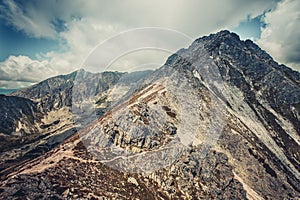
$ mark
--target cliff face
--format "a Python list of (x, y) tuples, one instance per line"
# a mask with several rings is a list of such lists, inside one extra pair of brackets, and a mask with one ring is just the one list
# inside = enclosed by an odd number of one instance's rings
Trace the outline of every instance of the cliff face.
[[(33, 124), (35, 119), (38, 119), (38, 115), (39, 111), (35, 103), (30, 100), (24, 98), (1, 95), (0, 96), (0, 105), (1, 109), (0, 118), (2, 119), (0, 122), (1, 123), (0, 128), (1, 133), (9, 135), (15, 131), (12, 127), (18, 127), (18, 123), (23, 124), (29, 127)], [(19, 132), (26, 131), (21, 128), (20, 128)], [(18, 121), (14, 119), (19, 119), (19, 121)], [(34, 128), (33, 130), (29, 130), (34, 132)]]
[[(81, 118), (77, 123), (86, 125), (62, 144), (39, 157), (17, 166), (12, 170), (7, 170), (1, 177), (1, 196), (6, 197), (13, 197), (29, 196), (35, 198), (78, 199), (86, 198), (121, 199), (255, 199), (294, 199), (300, 197), (299, 149), (300, 74), (283, 65), (278, 65), (270, 56), (251, 41), (241, 41), (237, 35), (226, 31), (197, 39), (189, 48), (180, 50), (169, 57), (164, 66), (133, 81), (128, 82), (130, 75), (114, 73), (106, 77), (118, 76), (117, 79), (105, 79), (107, 84), (101, 83), (101, 87), (87, 87), (87, 83), (94, 83), (92, 78), (76, 86), (76, 98), (74, 98), (74, 85), (72, 93), (73, 114), (88, 111), (79, 102), (85, 102), (85, 94), (93, 94), (98, 91), (93, 111), (102, 114), (92, 118)], [(48, 99), (52, 99), (46, 108), (51, 110), (58, 103), (52, 103), (58, 99), (56, 90)], [(80, 80), (81, 76), (76, 76), (72, 80)], [(37, 90), (31, 96), (36, 97)], [(30, 94), (33, 86), (26, 94)], [(19, 96), (26, 95), (21, 92)]]
[(0, 148), (1, 152), (8, 149), (13, 147), (17, 144), (21, 145), (24, 141), (26, 136), (38, 134), (38, 128), (34, 125), (41, 120), (41, 114), (38, 109), (36, 103), (30, 100), (25, 98), (0, 95), (0, 106), (1, 110), (0, 117), (0, 134), (1, 132), (0, 139)]

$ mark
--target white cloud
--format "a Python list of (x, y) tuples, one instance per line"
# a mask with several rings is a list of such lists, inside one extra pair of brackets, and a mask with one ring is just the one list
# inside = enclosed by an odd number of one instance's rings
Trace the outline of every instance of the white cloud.
[(84, 61), (92, 50), (94, 49), (96, 45), (104, 39), (110, 37), (112, 33), (118, 33), (121, 29), (119, 25), (107, 24), (102, 24), (98, 23), (96, 19), (90, 18), (84, 18), (80, 19), (74, 19), (68, 23), (68, 30), (64, 32), (59, 33), (60, 40), (67, 44), (68, 50), (64, 52), (58, 52), (52, 51), (45, 54), (39, 54), (40, 59), (44, 59), (49, 60), (49, 65), (54, 69), (58, 70), (62, 74), (68, 73), (77, 69), (81, 67)]
[[(32, 37), (43, 38), (51, 38), (60, 41), (61, 47), (68, 50), (61, 52), (50, 52), (38, 56), (46, 61), (41, 62), (37, 61), (31, 61), (41, 64), (35, 65), (36, 74), (25, 73), (17, 75), (12, 75), (14, 68), (25, 68), (22, 63), (11, 65), (10, 70), (6, 70), (7, 76), (15, 80), (21, 79), (18, 76), (28, 80), (37, 81), (56, 74), (67, 73), (79, 68), (86, 58), (96, 45), (119, 32), (141, 27), (157, 27), (168, 28), (183, 32), (193, 38), (236, 26), (248, 17), (255, 17), (261, 14), (266, 10), (274, 7), (276, 4), (276, 0), (226, 0), (222, 1), (216, 0), (192, 0), (188, 1), (182, 0), (157, 0), (147, 1), (133, 0), (123, 1), (93, 0), (85, 1), (81, 0), (63, 1), (57, 1), (47, 0), (43, 1), (35, 0), (18, 2), (6, 0), (1, 8), (2, 16), (13, 26), (17, 29), (24, 32)], [(163, 63), (165, 57), (161, 56), (156, 56), (152, 62), (157, 63)], [(6, 61), (1, 64), (0, 71), (7, 62)], [(12, 59), (16, 62), (22, 61), (22, 59)], [(145, 63), (135, 63), (136, 67)], [(21, 69), (15, 69), (17, 72)]]
[(35, 83), (28, 82), (18, 81), (14, 81), (12, 80), (8, 81), (0, 80), (0, 88), (3, 89), (15, 89), (24, 88), (34, 84)]
[(6, 7), (1, 9), (4, 15), (3, 17), (7, 18), (9, 22), (10, 23), (18, 30), (24, 31), (27, 34), (31, 36), (38, 37), (43, 37), (54, 38), (55, 36), (55, 30), (53, 29), (53, 25), (48, 21), (52, 19), (46, 19), (42, 17), (39, 17), (39, 13), (37, 13), (35, 9), (34, 9), (30, 6), (28, 6), (26, 10), (25, 10), (13, 1), (7, 0), (3, 2), (6, 6)]
[[(37, 0), (22, 2), (22, 6), (13, 1), (5, 0), (4, 3), (7, 7), (2, 9), (4, 15), (14, 27), (36, 37), (55, 37), (57, 30), (56, 23), (58, 19), (64, 21), (70, 30), (75, 19), (89, 19), (88, 21), (92, 21), (94, 28), (105, 26), (107, 31), (117, 24), (123, 30), (130, 28), (149, 26), (161, 27), (174, 29), (185, 33), (194, 37), (224, 28), (235, 26), (242, 20), (244, 20), (249, 16), (255, 17), (276, 5), (276, 0), (267, 0), (263, 1), (259, 0), (225, 0), (221, 2), (218, 0), (203, 0), (205, 1), (193, 0), (188, 1), (182, 0), (157, 0), (147, 1), (133, 0), (123, 1), (93, 0), (85, 1), (81, 0), (63, 1), (58, 1), (46, 0), (41, 2)], [(75, 20), (79, 25), (81, 20)]]
[(43, 61), (41, 61), (33, 60), (26, 56), (20, 56), (12, 56), (8, 57), (5, 61), (0, 63), (0, 87), (8, 87), (7, 83), (15, 82), (16, 85), (11, 85), (10, 88), (14, 88), (18, 86), (22, 85), (26, 86), (39, 81), (45, 79), (51, 75), (56, 75), (60, 72), (59, 71), (52, 68), (47, 60)]
[(259, 45), (273, 56), (275, 60), (279, 62), (284, 63), (290, 66), (299, 71), (300, 71), (300, 0), (285, 0), (280, 2), (275, 9), (267, 13), (266, 14), (264, 19), (266, 24), (266, 28), (262, 28), (261, 38), (257, 41)]

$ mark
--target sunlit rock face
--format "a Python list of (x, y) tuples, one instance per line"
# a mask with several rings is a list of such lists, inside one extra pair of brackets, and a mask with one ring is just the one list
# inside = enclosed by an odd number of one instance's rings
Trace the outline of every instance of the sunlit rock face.
[[(295, 199), (300, 197), (299, 147), (300, 137), (299, 117), (300, 109), (300, 74), (283, 65), (278, 65), (269, 55), (250, 40), (241, 41), (237, 35), (226, 31), (221, 32), (197, 39), (189, 48), (180, 50), (169, 57), (164, 66), (156, 70), (138, 74), (127, 74), (115, 72), (105, 72), (97, 75), (81, 71), (67, 76), (69, 81), (59, 76), (39, 86), (33, 86), (25, 91), (13, 94), (31, 99), (43, 108), (39, 111), (49, 118), (41, 118), (41, 123), (54, 132), (58, 132), (58, 125), (63, 122), (77, 128), (72, 134), (62, 139), (63, 143), (46, 151), (46, 153), (33, 160), (29, 159), (24, 162), (20, 162), (9, 169), (2, 170), (0, 187), (1, 197), (21, 197), (57, 199), (187, 199)], [(75, 115), (75, 119), (68, 121), (63, 113)], [(11, 155), (13, 151), (7, 151), (4, 155)], [(47, 85), (48, 89), (43, 90), (42, 85)], [(53, 91), (49, 95), (43, 91)], [(83, 78), (83, 84), (77, 82)], [(54, 119), (63, 121), (54, 123)], [(42, 96), (37, 97), (38, 90)], [(52, 89), (58, 87), (62, 89)]]

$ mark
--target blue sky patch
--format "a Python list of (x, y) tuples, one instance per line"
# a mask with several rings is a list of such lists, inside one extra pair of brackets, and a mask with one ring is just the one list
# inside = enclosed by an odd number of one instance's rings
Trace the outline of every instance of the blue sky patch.
[(263, 21), (260, 19), (264, 16), (262, 15), (260, 15), (254, 18), (250, 18), (249, 15), (246, 20), (242, 22), (236, 27), (232, 29), (232, 31), (238, 34), (241, 38), (242, 39), (249, 39), (256, 40), (260, 38), (261, 32), (261, 27), (265, 26), (264, 25)]
[(59, 41), (55, 40), (40, 38), (35, 38), (27, 36), (26, 34), (21, 31), (18, 31), (14, 28), (6, 24), (3, 20), (4, 19), (0, 19), (0, 36), (1, 34), (0, 41), (0, 62), (5, 60), (5, 59), (11, 55), (24, 55), (29, 57), (33, 59), (38, 59), (35, 54), (42, 53), (46, 53), (50, 51), (56, 51), (60, 50), (59, 47), (58, 42)]

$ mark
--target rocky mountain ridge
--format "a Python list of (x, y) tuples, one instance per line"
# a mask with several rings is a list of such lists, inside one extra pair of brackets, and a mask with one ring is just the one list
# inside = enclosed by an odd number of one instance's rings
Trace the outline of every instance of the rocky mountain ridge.
[[(104, 87), (94, 110), (101, 108), (105, 105), (114, 105), (92, 121), (88, 121), (87, 126), (76, 133), (59, 146), (49, 151), (44, 155), (21, 164), (1, 176), (0, 197), (13, 199), (25, 196), (44, 199), (200, 199), (295, 199), (300, 198), (300, 153), (299, 125), (300, 107), (300, 74), (283, 65), (278, 65), (269, 55), (250, 40), (241, 41), (237, 35), (227, 30), (197, 39), (188, 49), (182, 49), (168, 58), (165, 65), (141, 79), (134, 85), (121, 94), (121, 101), (113, 101), (112, 95), (120, 85), (123, 90), (125, 85), (116, 80), (112, 87)], [(79, 87), (81, 93), (77, 93), (76, 100), (84, 100), (82, 94), (94, 94), (98, 87)], [(54, 91), (54, 99), (46, 107), (51, 110), (57, 97)], [(78, 112), (87, 110), (83, 107), (78, 106)]]

